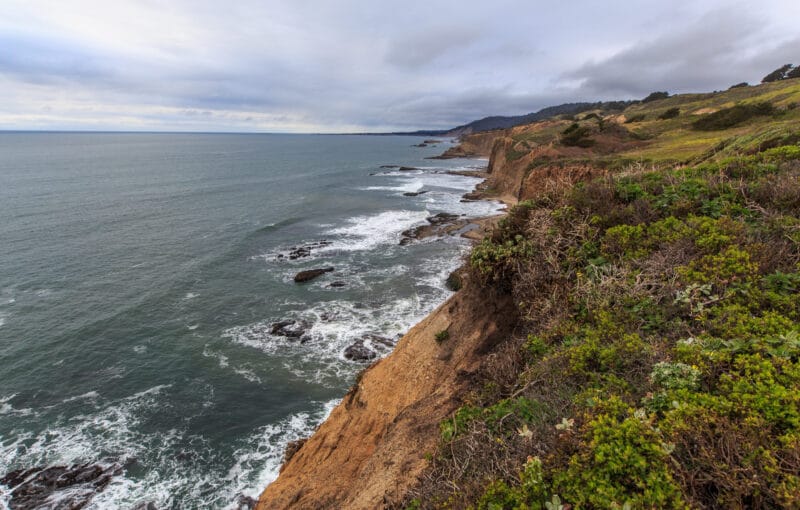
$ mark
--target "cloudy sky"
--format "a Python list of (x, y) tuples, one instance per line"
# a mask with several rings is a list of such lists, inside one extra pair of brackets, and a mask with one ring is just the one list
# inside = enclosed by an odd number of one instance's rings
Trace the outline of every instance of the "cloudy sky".
[(721, 89), (742, 81), (755, 82), (782, 63), (800, 63), (800, 3), (796, 0), (725, 1), (721, 0), (619, 0), (609, 1), (569, 0), (417, 1), (347, 0), (0, 0), (0, 129), (52, 129), (321, 132), (406, 130), (450, 127), (491, 114), (514, 115), (569, 101), (639, 98), (654, 90), (681, 92)]

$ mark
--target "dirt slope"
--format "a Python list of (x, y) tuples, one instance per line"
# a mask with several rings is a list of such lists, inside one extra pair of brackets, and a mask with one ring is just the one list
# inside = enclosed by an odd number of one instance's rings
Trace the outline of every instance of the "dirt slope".
[[(490, 295), (468, 283), (463, 289), (412, 329), (400, 341), (392, 354), (369, 368), (331, 415), (286, 463), (278, 479), (263, 491), (257, 509), (365, 509), (382, 508), (400, 500), (427, 464), (425, 454), (433, 451), (439, 436), (437, 425), (460, 405), (459, 400), (484, 354), (509, 336), (508, 328), (515, 323), (513, 306), (509, 298)], [(437, 332), (447, 330), (450, 337), (440, 343), (435, 340)]]

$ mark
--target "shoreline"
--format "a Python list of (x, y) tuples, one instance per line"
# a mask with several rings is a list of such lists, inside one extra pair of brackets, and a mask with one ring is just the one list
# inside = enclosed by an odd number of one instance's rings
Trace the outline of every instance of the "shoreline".
[[(364, 369), (342, 400), (317, 427), (311, 435), (287, 446), (278, 477), (263, 489), (255, 509), (338, 506), (344, 508), (371, 508), (386, 504), (386, 494), (378, 494), (391, 485), (395, 491), (401, 485), (400, 480), (413, 480), (428, 461), (420, 454), (413, 462), (411, 450), (398, 455), (397, 449), (437, 437), (428, 430), (423, 434), (413, 431), (398, 442), (384, 440), (389, 428), (396, 429), (399, 419), (413, 407), (432, 397), (439, 402), (426, 415), (428, 426), (438, 427), (439, 421), (449, 413), (456, 390), (442, 391), (449, 385), (457, 384), (451, 377), (464, 371), (445, 367), (453, 363), (474, 365), (474, 352), (454, 358), (453, 352), (432, 354), (431, 350), (442, 350), (436, 335), (455, 327), (472, 329), (470, 336), (480, 344), (490, 323), (490, 330), (503, 329), (499, 321), (505, 314), (486, 314), (492, 307), (486, 307), (465, 275), (467, 271), (466, 262), (453, 271), (465, 284), (410, 329), (397, 343), (391, 353)], [(501, 202), (506, 207), (500, 213), (466, 220), (466, 226), (476, 226), (458, 235), (470, 241), (472, 246), (491, 233), (496, 224), (516, 202), (512, 197), (488, 195), (485, 191), (489, 176), (488, 160), (486, 170), (449, 171), (448, 174), (484, 178), (462, 199), (472, 201), (484, 200)], [(370, 469), (366, 474), (379, 478), (356, 485), (371, 488), (356, 495), (357, 502), (336, 501), (352, 484), (346, 482), (358, 477), (357, 473), (383, 455), (376, 455), (377, 449), (386, 449), (391, 459), (406, 459), (401, 470), (387, 469)], [(459, 302), (469, 302), (476, 313), (461, 317), (457, 312)], [(419, 420), (414, 418), (415, 428), (419, 428)], [(449, 381), (434, 383), (443, 377)], [(397, 390), (407, 386), (406, 391)]]

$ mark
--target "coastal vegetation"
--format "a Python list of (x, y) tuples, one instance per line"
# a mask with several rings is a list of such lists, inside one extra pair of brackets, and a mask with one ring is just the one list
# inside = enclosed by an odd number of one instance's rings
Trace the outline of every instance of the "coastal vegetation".
[[(552, 120), (507, 131), (493, 152), (493, 161), (505, 161), (504, 176), (523, 175), (512, 189), (520, 200), (493, 232), (473, 249), (468, 261), (471, 284), (511, 296), (519, 314), (513, 333), (486, 356), (457, 409), (439, 425), (438, 447), (427, 455), (431, 462), (400, 508), (548, 509), (651, 508), (800, 508), (800, 114), (790, 106), (800, 100), (800, 80), (789, 79), (754, 87), (735, 87), (723, 93), (669, 96), (664, 93), (623, 111), (624, 119), (610, 117)], [(620, 124), (644, 124), (636, 136)], [(494, 153), (504, 147), (514, 156), (501, 159)], [(506, 167), (524, 165), (522, 175)]]

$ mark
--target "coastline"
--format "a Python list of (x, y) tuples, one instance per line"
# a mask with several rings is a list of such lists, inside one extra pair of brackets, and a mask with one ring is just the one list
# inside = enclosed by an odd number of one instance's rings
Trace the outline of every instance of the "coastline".
[[(278, 477), (262, 491), (256, 509), (295, 508), (377, 508), (399, 503), (429, 463), (428, 455), (435, 447), (439, 423), (458, 407), (458, 397), (468, 381), (468, 375), (478, 369), (480, 356), (505, 336), (504, 325), (515, 323), (506, 319), (515, 312), (508, 297), (485, 296), (470, 282), (463, 265), (453, 272), (459, 275), (461, 288), (413, 327), (400, 339), (392, 352), (365, 369), (342, 400), (309, 437), (288, 445)], [(475, 243), (486, 237), (517, 199), (509, 195), (495, 196), (486, 192), (492, 166), (488, 160), (486, 170), (448, 172), (455, 175), (484, 178), (473, 191), (466, 194), (464, 200), (495, 200), (505, 204), (506, 210), (500, 214), (470, 219), (467, 224), (477, 226), (459, 234)], [(445, 330), (449, 339), (442, 341), (436, 339)], [(472, 155), (487, 157), (489, 153)]]

